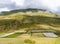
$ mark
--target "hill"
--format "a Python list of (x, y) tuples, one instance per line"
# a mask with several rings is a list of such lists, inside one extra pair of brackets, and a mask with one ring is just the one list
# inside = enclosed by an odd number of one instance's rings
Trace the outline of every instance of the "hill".
[(47, 29), (52, 30), (57, 30), (60, 35), (60, 17), (58, 17), (58, 15), (45, 11), (41, 11), (35, 12), (27, 11), (29, 12), (20, 12), (12, 14), (9, 14), (5, 16), (0, 16), (0, 32), (11, 32), (17, 30), (24, 30), (37, 29), (44, 29), (47, 30), (45, 29), (49, 30)]

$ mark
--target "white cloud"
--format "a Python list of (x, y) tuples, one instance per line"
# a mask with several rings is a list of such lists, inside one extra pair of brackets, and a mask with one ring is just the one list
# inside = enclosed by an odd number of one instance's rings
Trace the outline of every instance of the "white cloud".
[(29, 7), (34, 8), (42, 8), (47, 9), (53, 12), (55, 12), (59, 10), (58, 7), (60, 7), (60, 0), (26, 0), (25, 3), (25, 4), (29, 9)]
[(23, 6), (24, 5), (24, 1), (26, 0), (11, 0), (16, 3), (17, 6)]
[(7, 8), (0, 8), (0, 12), (3, 11), (11, 11)]
[(53, 11), (58, 11), (58, 7), (60, 7), (60, 0), (44, 0), (46, 1), (42, 0), (42, 4), (47, 7)]
[(0, 0), (0, 4), (11, 4), (13, 2), (10, 0)]
[[(32, 0), (31, 5), (29, 6), (34, 7), (38, 6), (36, 7), (38, 8), (46, 8), (47, 10), (47, 8), (51, 11), (58, 11), (58, 7), (60, 7), (60, 0)], [(27, 2), (25, 3), (31, 3), (29, 2), (25, 1)]]

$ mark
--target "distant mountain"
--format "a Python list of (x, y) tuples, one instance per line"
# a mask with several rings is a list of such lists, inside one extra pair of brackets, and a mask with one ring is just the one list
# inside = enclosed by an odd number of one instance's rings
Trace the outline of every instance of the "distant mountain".
[(34, 12), (43, 11), (47, 11), (43, 9), (37, 9), (29, 8), (27, 9), (20, 9), (8, 11), (2, 11), (0, 14), (1, 15), (6, 15), (15, 13), (22, 12), (26, 12), (30, 11)]

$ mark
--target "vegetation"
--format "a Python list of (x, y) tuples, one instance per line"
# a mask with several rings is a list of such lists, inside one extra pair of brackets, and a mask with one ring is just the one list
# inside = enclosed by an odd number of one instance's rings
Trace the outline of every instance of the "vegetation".
[[(60, 38), (27, 38), (29, 39), (23, 38), (6, 38), (8, 39), (4, 38), (0, 38), (0, 44), (27, 44), (31, 43), (36, 44), (60, 44)], [(27, 41), (27, 42), (26, 43), (26, 41)], [(29, 43), (29, 41), (30, 41), (30, 42)]]
[[(18, 30), (24, 28), (34, 28), (34, 27), (38, 29), (38, 28), (41, 29), (39, 26), (36, 25), (45, 25), (50, 26), (55, 28), (60, 27), (60, 18), (50, 17), (38, 16), (34, 16), (22, 15), (16, 15), (14, 16), (4, 16), (4, 19), (3, 16), (0, 20), (0, 31), (4, 31), (13, 30)], [(44, 29), (46, 28), (41, 28)], [(8, 18), (7, 19), (7, 17), (8, 17)], [(51, 29), (51, 28), (50, 27), (50, 29)], [(53, 29), (53, 28), (52, 27), (52, 29)], [(58, 29), (57, 28), (57, 30), (58, 30)]]
[[(2, 12), (3, 14), (2, 16), (0, 16), (0, 35), (4, 34), (4, 33), (13, 32), (13, 31), (17, 31), (17, 30), (31, 30), (31, 29), (39, 29), (42, 30), (43, 29), (43, 30), (56, 30), (58, 32), (56, 34), (60, 36), (60, 18), (59, 15), (57, 15), (50, 12), (48, 12), (44, 10), (41, 10), (41, 11), (39, 9), (33, 9), (33, 10), (32, 9), (26, 9), (26, 10), (14, 10), (9, 12)], [(11, 35), (4, 38), (0, 38), (0, 44), (60, 44), (60, 38), (44, 38), (42, 34), (40, 35), (37, 34), (37, 35), (34, 35), (30, 37), (29, 34), (27, 36), (23, 35), (21, 36), (21, 33), (16, 33), (16, 34)], [(16, 39), (16, 37), (18, 37), (20, 35), (21, 37)], [(42, 36), (43, 38), (39, 38), (40, 36)], [(12, 13), (14, 13), (12, 14)], [(4, 16), (4, 15), (6, 15)], [(47, 42), (47, 41), (49, 41)], [(28, 11), (28, 12), (27, 12)], [(32, 11), (32, 12), (31, 12)], [(37, 37), (36, 36), (37, 36)], [(7, 37), (8, 37), (8, 38)], [(35, 37), (36, 37), (36, 38)], [(6, 38), (7, 38), (7, 39)], [(12, 39), (11, 39), (12, 38)]]
[(26, 12), (30, 11), (35, 12), (41, 11), (45, 11), (47, 10), (39, 9), (27, 8), (29, 9), (20, 9), (14, 10), (7, 12), (9, 11), (2, 11), (1, 15), (2, 14), (3, 15), (7, 15), (20, 12)]
[(33, 37), (43, 37), (45, 36), (41, 33), (38, 34), (36, 33), (31, 36)]
[(25, 39), (24, 42), (24, 43), (29, 44), (35, 44), (35, 41), (29, 39)]
[[(14, 12), (15, 14), (7, 14), (9, 15), (4, 16), (0, 16), (0, 32), (9, 32), (12, 31), (10, 32), (17, 30), (21, 30), (21, 29), (25, 30), (36, 29), (43, 29), (47, 30), (45, 29), (49, 30), (47, 29), (55, 30), (59, 31), (59, 36), (60, 34), (60, 17), (56, 16), (56, 14), (50, 13), (44, 10), (41, 10), (41, 12), (38, 8), (39, 11), (37, 11), (37, 8), (36, 11), (38, 12), (33, 12), (29, 13), (30, 12), (24, 12), (26, 13), (22, 12), (23, 13), (18, 12), (19, 10), (16, 11), (19, 13), (16, 13), (14, 11), (12, 13)], [(28, 9), (26, 11), (28, 10), (29, 11), (33, 9)], [(35, 11), (35, 8), (34, 10)]]
[(15, 38), (21, 35), (23, 33), (17, 33), (10, 35), (3, 38)]

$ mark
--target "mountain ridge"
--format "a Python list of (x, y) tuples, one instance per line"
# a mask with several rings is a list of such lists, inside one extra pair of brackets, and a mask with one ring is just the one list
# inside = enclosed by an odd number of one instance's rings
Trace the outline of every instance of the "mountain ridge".
[(2, 11), (0, 14), (1, 15), (5, 15), (12, 14), (20, 12), (28, 12), (29, 11), (33, 12), (44, 11), (42, 12), (46, 11), (50, 13), (55, 14), (53, 13), (50, 11), (49, 11), (42, 9), (30, 8), (27, 9), (19, 9), (8, 11)]

